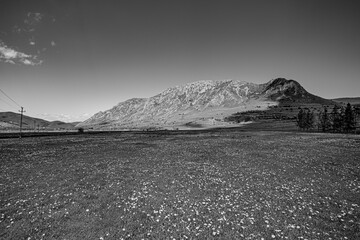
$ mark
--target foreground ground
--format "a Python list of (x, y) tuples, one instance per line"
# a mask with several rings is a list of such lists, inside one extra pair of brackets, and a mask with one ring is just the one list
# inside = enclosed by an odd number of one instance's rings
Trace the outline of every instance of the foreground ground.
[(234, 130), (191, 133), (114, 133), (90, 135), (57, 136), (16, 139), (0, 139), (0, 239), (6, 239), (360, 239), (360, 137), (354, 135), (271, 132), (241, 132)]

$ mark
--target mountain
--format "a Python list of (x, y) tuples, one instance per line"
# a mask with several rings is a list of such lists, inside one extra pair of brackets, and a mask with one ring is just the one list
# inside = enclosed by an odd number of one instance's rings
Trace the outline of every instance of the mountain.
[(264, 84), (256, 84), (243, 81), (233, 80), (226, 80), (216, 81), (210, 80), (194, 82), (181, 86), (177, 86), (166, 90), (159, 94), (149, 98), (134, 98), (121, 102), (112, 108), (103, 112), (97, 113), (93, 116), (75, 127), (81, 127), (98, 129), (115, 128), (172, 128), (198, 126), (225, 126), (230, 124), (224, 121), (224, 118), (234, 113), (252, 110), (266, 110), (271, 106), (289, 103), (310, 103), (328, 104), (333, 102), (308, 93), (297, 81), (279, 78), (270, 81)]
[(265, 89), (263, 93), (266, 97), (275, 101), (278, 101), (282, 103), (287, 102), (308, 103), (312, 103), (331, 104), (331, 101), (322, 98), (312, 94), (306, 91), (297, 81), (293, 80), (288, 80), (283, 78), (280, 78), (269, 81), (266, 85)]
[[(54, 121), (50, 122), (43, 119), (30, 117), (30, 116), (23, 115), (22, 124), (22, 128), (25, 130), (43, 129), (48, 130), (66, 130), (75, 129), (75, 125), (79, 123), (67, 123), (59, 121)], [(12, 112), (0, 112), (0, 129), (6, 129), (10, 130), (15, 129), (19, 129), (20, 121), (20, 114)]]
[(49, 123), (46, 127), (46, 128), (51, 129), (57, 129), (68, 130), (75, 129), (75, 127), (78, 123), (79, 122), (71, 123), (67, 123), (60, 121), (51, 121), (53, 122), (49, 122)]
[[(10, 124), (15, 128), (19, 128), (20, 120), (20, 114), (12, 112), (0, 112), (0, 121), (4, 123)], [(22, 123), (24, 128), (30, 128), (34, 129), (36, 127), (44, 127), (48, 125), (50, 123), (47, 121), (42, 119), (30, 117), (25, 115), (23, 115)]]

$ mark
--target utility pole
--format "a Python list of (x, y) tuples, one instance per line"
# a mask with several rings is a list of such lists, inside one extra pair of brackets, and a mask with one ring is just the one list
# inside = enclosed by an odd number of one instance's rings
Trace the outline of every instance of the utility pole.
[(357, 121), (358, 111), (359, 109), (355, 107), (353, 107), (354, 109), (354, 120), (355, 130), (355, 134), (357, 134)]
[(20, 120), (20, 133), (19, 131), (20, 135), (19, 137), (21, 138), (22, 136), (22, 124), (23, 112), (26, 112), (22, 109), (24, 108), (22, 106), (21, 109), (19, 112), (21, 113)]

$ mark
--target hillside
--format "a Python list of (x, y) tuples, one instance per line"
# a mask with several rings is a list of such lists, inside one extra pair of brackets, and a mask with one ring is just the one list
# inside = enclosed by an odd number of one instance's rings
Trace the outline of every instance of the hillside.
[[(23, 130), (37, 130), (41, 129), (50, 130), (68, 130), (75, 129), (75, 125), (78, 123), (67, 123), (59, 121), (54, 121), (50, 122), (43, 119), (35, 118), (29, 116), (23, 115), (22, 126)], [(0, 130), (11, 130), (18, 129), (20, 124), (20, 114), (12, 112), (0, 112)]]
[(75, 125), (79, 124), (77, 123), (79, 122), (73, 123), (67, 123), (60, 121), (53, 121), (49, 123), (46, 127), (46, 128), (53, 129), (59, 129), (68, 130), (75, 129)]
[(317, 104), (321, 105), (326, 104), (333, 104), (333, 102), (311, 94), (304, 89), (297, 81), (278, 78), (263, 84), (256, 84), (243, 81), (231, 80), (214, 81), (210, 80), (194, 82), (181, 86), (177, 86), (166, 90), (159, 94), (149, 98), (133, 98), (120, 103), (108, 110), (100, 112), (76, 126), (81, 127), (97, 129), (118, 129), (165, 128), (169, 129), (176, 128), (228, 127), (233, 126), (233, 122), (223, 121), (229, 116), (237, 112), (256, 111), (263, 111), (268, 110), (272, 107), (286, 105)]
[(360, 97), (349, 97), (347, 98), (343, 97), (345, 98), (340, 98), (332, 99), (333, 101), (343, 104), (351, 103), (349, 104), (353, 105), (360, 106)]
[[(36, 127), (41, 127), (39, 128), (45, 127), (49, 125), (49, 122), (45, 120), (37, 118), (30, 117), (25, 115), (23, 115), (23, 121), (22, 119), (23, 128), (25, 129), (30, 128), (34, 129)], [(0, 112), (0, 121), (5, 123), (10, 124), (17, 128), (19, 127), (20, 121), (20, 114), (12, 112)]]

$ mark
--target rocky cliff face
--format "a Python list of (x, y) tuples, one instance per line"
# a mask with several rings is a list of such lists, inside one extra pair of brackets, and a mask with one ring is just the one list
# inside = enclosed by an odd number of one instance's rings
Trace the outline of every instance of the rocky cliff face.
[(194, 82), (181, 86), (170, 88), (155, 96), (148, 98), (134, 98), (120, 103), (107, 111), (97, 113), (89, 119), (79, 124), (78, 127), (122, 126), (132, 128), (153, 126), (154, 124), (160, 127), (171, 122), (173, 125), (180, 124), (198, 119), (214, 118), (217, 112), (217, 116), (224, 114), (230, 114), (238, 111), (251, 110), (251, 107), (264, 108), (282, 101), (314, 101), (322, 99), (310, 94), (296, 81), (279, 78), (264, 84), (257, 84), (234, 80), (211, 81), (211, 80)]

